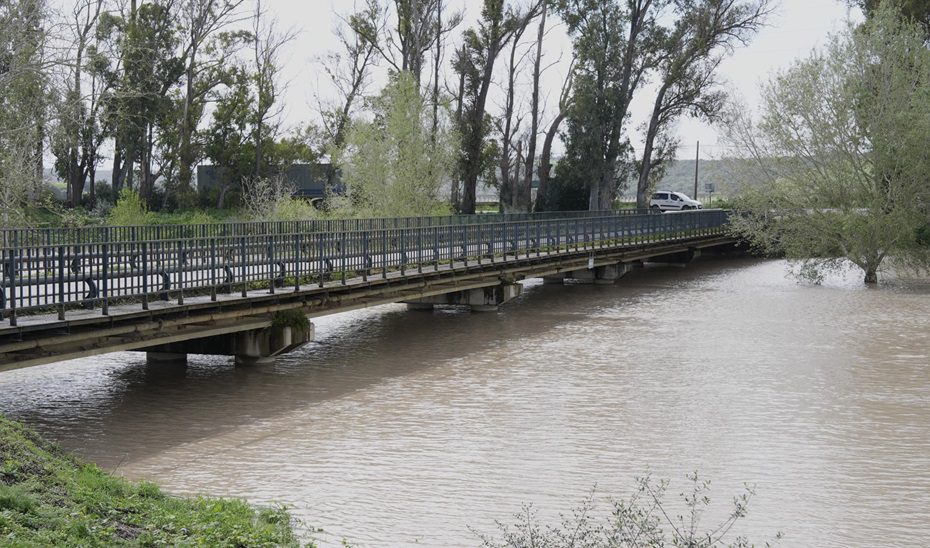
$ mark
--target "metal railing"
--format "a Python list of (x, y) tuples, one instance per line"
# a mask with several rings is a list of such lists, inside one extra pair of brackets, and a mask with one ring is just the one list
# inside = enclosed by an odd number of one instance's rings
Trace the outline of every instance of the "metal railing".
[(0, 228), (0, 247), (10, 247), (14, 241), (21, 245), (49, 245), (128, 241), (147, 241), (192, 238), (228, 237), (281, 234), (358, 231), (460, 225), (554, 219), (559, 218), (583, 218), (615, 215), (620, 216), (659, 213), (648, 209), (623, 209), (606, 212), (592, 212), (588, 211), (462, 215), (349, 219), (318, 219), (294, 221), (258, 221), (179, 225), (157, 225), (26, 228)]
[[(600, 249), (657, 243), (725, 233), (728, 213), (719, 209), (666, 214), (619, 214), (615, 212), (559, 216), (537, 215), (518, 220), (508, 217), (501, 222), (485, 216), (449, 217), (441, 224), (426, 216), (420, 225), (409, 220), (361, 220), (332, 225), (271, 224), (261, 233), (262, 224), (248, 224), (249, 232), (239, 230), (188, 234), (191, 227), (181, 226), (159, 239), (160, 232), (132, 232), (133, 227), (98, 227), (98, 238), (88, 241), (53, 240), (49, 243), (38, 243), (13, 229), (0, 248), (0, 317), (15, 325), (19, 314), (55, 310), (62, 321), (70, 309), (99, 309), (108, 316), (112, 304), (133, 302), (147, 310), (152, 300), (184, 302), (185, 296), (208, 295), (214, 300), (222, 293), (237, 293), (245, 298), (250, 290), (264, 289), (270, 292), (309, 289), (307, 285), (346, 284), (358, 280), (439, 269), (451, 263), (482, 264)], [(381, 221), (387, 226), (371, 228)], [(342, 229), (327, 230), (327, 225)]]

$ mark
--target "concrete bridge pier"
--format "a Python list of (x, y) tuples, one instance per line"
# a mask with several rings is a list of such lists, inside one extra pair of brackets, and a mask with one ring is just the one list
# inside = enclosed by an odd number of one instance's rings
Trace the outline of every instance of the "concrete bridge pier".
[(548, 276), (543, 278), (544, 284), (562, 284), (566, 279), (570, 279), (582, 284), (590, 284), (607, 285), (612, 284), (617, 280), (621, 278), (633, 269), (633, 263), (620, 263), (596, 267), (592, 269), (584, 269), (566, 272)]
[(233, 356), (237, 365), (259, 365), (273, 363), (276, 357), (290, 352), (314, 340), (314, 327), (312, 323), (307, 328), (284, 326), (271, 326), (255, 330), (231, 332), (227, 334), (200, 339), (167, 344), (143, 349), (149, 364), (170, 363), (186, 363), (188, 354), (197, 354), (227, 356)]
[(518, 283), (505, 283), (500, 285), (483, 288), (466, 290), (423, 298), (414, 300), (404, 301), (410, 310), (430, 310), (436, 305), (468, 306), (474, 312), (490, 312), (497, 311), (499, 306), (521, 295), (523, 286)]

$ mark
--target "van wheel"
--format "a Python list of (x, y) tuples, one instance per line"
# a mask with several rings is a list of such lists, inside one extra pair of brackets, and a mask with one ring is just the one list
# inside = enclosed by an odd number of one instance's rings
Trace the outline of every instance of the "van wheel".
[(657, 205), (653, 205), (649, 208), (651, 209), (654, 210), (658, 210), (661, 208)]
[(686, 205), (681, 208), (682, 211), (687, 210), (693, 209), (689, 206)]

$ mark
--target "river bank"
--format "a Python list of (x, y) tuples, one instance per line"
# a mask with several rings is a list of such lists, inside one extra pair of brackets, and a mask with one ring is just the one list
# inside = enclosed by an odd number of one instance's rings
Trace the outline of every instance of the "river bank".
[(29, 546), (130, 545), (295, 546), (299, 544), (291, 526), (290, 514), (283, 508), (255, 508), (240, 500), (199, 497), (179, 498), (162, 493), (158, 486), (147, 482), (131, 483), (71, 456), (22, 425), (0, 417), (0, 545)]

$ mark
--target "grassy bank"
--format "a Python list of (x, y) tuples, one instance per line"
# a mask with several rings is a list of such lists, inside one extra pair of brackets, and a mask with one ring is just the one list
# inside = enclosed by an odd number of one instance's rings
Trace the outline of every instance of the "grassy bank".
[(180, 498), (164, 494), (153, 484), (145, 482), (133, 484), (68, 455), (27, 428), (0, 417), (0, 546), (109, 546), (113, 545), (156, 546), (298, 546), (288, 513), (282, 509), (255, 509), (243, 501), (206, 498)]

